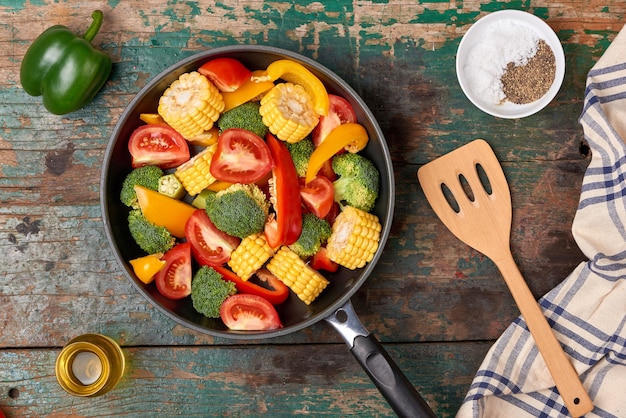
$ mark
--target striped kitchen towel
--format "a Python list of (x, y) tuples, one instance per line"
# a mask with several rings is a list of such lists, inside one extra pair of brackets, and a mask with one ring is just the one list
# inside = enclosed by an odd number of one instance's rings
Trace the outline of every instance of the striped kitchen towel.
[[(594, 409), (584, 417), (626, 417), (626, 26), (621, 31), (588, 75), (583, 111), (579, 121), (592, 152), (592, 158), (584, 176), (579, 204), (572, 227), (574, 238), (589, 261), (582, 263), (560, 284), (540, 299), (540, 306), (578, 373), (594, 404)], [(491, 348), (474, 379), (456, 418), (503, 417), (566, 417), (570, 416), (521, 317), (510, 325)]]

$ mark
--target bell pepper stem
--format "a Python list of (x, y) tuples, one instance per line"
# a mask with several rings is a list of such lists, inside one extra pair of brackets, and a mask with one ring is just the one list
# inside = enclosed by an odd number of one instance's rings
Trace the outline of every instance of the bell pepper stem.
[(98, 32), (100, 28), (103, 21), (103, 12), (100, 10), (95, 10), (92, 14), (93, 21), (87, 30), (83, 37), (87, 42), (91, 43), (91, 42)]

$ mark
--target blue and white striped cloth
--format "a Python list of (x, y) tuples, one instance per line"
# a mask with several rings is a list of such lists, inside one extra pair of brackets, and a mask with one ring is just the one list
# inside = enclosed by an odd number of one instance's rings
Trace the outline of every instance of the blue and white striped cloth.
[[(594, 410), (584, 417), (626, 417), (626, 26), (589, 73), (583, 111), (579, 121), (592, 152), (592, 158), (584, 177), (578, 209), (572, 227), (574, 238), (589, 261), (582, 263), (560, 284), (541, 299), (540, 304), (556, 335), (570, 358), (594, 404)], [(521, 316), (509, 326), (488, 352), (475, 377), (457, 418), (570, 417)]]

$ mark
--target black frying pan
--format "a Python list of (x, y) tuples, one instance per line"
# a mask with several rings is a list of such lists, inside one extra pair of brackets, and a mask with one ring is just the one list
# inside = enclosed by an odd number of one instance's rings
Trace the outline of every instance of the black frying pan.
[[(325, 320), (337, 329), (350, 347), (353, 354), (398, 415), (433, 417), (433, 413), (373, 335), (366, 330), (356, 315), (349, 300), (366, 280), (380, 257), (390, 231), (394, 207), (394, 177), (391, 159), (382, 131), (367, 106), (350, 86), (329, 70), (316, 62), (293, 52), (266, 46), (230, 46), (202, 52), (185, 59), (163, 71), (146, 85), (130, 103), (121, 116), (113, 132), (105, 154), (101, 179), (101, 196), (102, 214), (108, 239), (120, 264), (129, 280), (155, 307), (178, 323), (190, 328), (213, 336), (240, 340), (270, 338), (288, 334), (305, 328), (321, 320)], [(183, 73), (195, 70), (210, 59), (227, 56), (238, 59), (252, 70), (265, 68), (273, 61), (286, 58), (294, 60), (304, 65), (323, 81), (329, 92), (346, 98), (352, 105), (359, 121), (367, 129), (370, 139), (368, 145), (361, 153), (373, 161), (381, 173), (380, 194), (373, 212), (379, 217), (382, 227), (380, 245), (372, 261), (363, 268), (353, 271), (341, 267), (338, 272), (325, 275), (331, 283), (311, 305), (307, 306), (292, 293), (286, 302), (276, 307), (285, 326), (278, 330), (263, 332), (230, 331), (219, 319), (210, 319), (195, 311), (189, 298), (175, 301), (162, 297), (153, 285), (145, 285), (137, 279), (127, 261), (145, 254), (136, 246), (127, 228), (128, 208), (119, 202), (119, 191), (124, 178), (131, 170), (131, 161), (127, 146), (128, 137), (141, 124), (140, 113), (155, 113), (159, 98), (164, 90)]]

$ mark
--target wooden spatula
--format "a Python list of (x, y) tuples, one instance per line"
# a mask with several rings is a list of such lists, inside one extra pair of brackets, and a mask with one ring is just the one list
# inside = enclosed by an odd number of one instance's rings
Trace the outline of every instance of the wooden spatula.
[(499, 269), (530, 331), (566, 406), (573, 417), (579, 417), (592, 410), (593, 405), (575, 370), (560, 345), (513, 259), (510, 248), (510, 235), (512, 215), (510, 191), (500, 164), (489, 144), (483, 140), (475, 140), (421, 167), (418, 171), (418, 178), (428, 201), (437, 215), (450, 231), (462, 241), (491, 259)]

